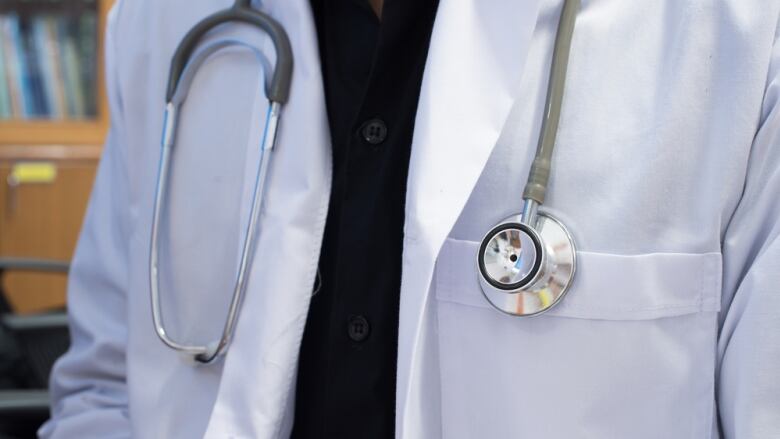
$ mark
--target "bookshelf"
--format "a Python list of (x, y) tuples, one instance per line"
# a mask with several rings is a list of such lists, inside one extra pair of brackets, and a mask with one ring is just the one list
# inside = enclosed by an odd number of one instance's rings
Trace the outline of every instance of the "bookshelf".
[[(0, 119), (0, 145), (81, 144), (101, 144), (108, 128), (108, 115), (103, 68), (103, 43), (102, 38), (106, 15), (113, 0), (1, 0), (0, 5), (0, 17), (4, 17), (6, 22), (0, 22), (5, 27), (5, 33), (0, 33), (0, 40), (5, 41), (3, 53), (5, 71), (11, 73), (5, 75), (6, 88), (11, 94), (16, 88), (17, 100), (25, 101), (21, 85), (22, 80), (11, 81), (13, 65), (19, 66), (18, 60), (9, 56), (15, 45), (18, 52), (23, 47), (36, 47), (44, 51), (63, 52), (68, 47), (48, 48), (38, 37), (39, 24), (45, 24), (50, 21), (61, 25), (92, 26), (91, 35), (77, 35), (80, 44), (92, 37), (92, 50), (94, 54), (90, 59), (77, 61), (89, 62), (89, 66), (80, 66), (85, 70), (92, 70), (95, 79), (85, 86), (94, 88), (87, 99), (93, 101), (85, 104), (93, 109), (79, 112), (77, 117), (71, 117), (66, 110), (55, 116), (29, 110), (25, 116), (18, 109), (14, 115)], [(10, 37), (14, 32), (14, 27), (24, 35), (20, 39), (28, 38), (28, 45), (18, 41), (13, 45)], [(65, 40), (62, 35), (54, 33), (55, 43)], [(48, 77), (56, 74), (47, 69), (49, 74), (39, 75)], [(37, 76), (28, 72), (19, 76)], [(42, 60), (41, 53), (34, 53)], [(54, 58), (64, 58), (55, 54)]]
[[(69, 260), (74, 249), (109, 121), (104, 72), (103, 37), (107, 14), (114, 0), (0, 0), (0, 257), (18, 257)], [(39, 312), (65, 306), (65, 277), (9, 273), (4, 277), (2, 288), (15, 313)], [(18, 179), (17, 175), (28, 175), (28, 180)]]

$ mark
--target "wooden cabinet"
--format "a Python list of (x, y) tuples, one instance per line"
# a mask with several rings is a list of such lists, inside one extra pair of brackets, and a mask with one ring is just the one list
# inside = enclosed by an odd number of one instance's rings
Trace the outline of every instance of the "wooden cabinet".
[[(100, 148), (68, 146), (58, 147), (40, 147), (28, 146), (22, 151), (16, 151), (0, 146), (0, 221), (0, 255), (8, 257), (43, 258), (67, 261), (71, 259), (94, 178)], [(64, 307), (65, 301), (65, 276), (22, 273), (9, 273), (5, 277), (3, 286), (8, 300), (16, 313), (29, 313)], [(15, 182), (13, 177), (14, 169), (31, 164), (53, 168), (55, 175), (49, 181)]]

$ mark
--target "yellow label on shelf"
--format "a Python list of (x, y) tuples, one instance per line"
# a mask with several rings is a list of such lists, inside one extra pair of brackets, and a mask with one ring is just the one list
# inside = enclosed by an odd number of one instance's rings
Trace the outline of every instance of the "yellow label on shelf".
[(51, 162), (22, 162), (14, 164), (14, 165), (11, 171), (11, 177), (17, 184), (34, 183), (52, 183), (56, 179), (57, 173), (57, 168), (55, 164)]

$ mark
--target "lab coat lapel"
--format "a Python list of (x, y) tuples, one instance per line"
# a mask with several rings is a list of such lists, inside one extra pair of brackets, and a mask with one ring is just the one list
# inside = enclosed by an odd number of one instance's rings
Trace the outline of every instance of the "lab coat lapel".
[[(307, 0), (262, 1), (263, 9), (280, 22), (288, 33), (295, 58), (290, 99), (283, 108), (278, 140), (270, 166), (260, 221), (255, 257), (248, 272), (249, 279), (233, 342), (225, 357), (220, 385), (205, 437), (212, 438), (236, 437), (247, 438), (285, 437), (289, 433), (297, 355), (313, 286), (330, 193), (330, 148), (315, 29)], [(243, 202), (243, 218), (247, 218), (254, 181), (263, 118), (266, 107), (265, 98), (259, 96), (255, 106), (259, 128), (250, 136)], [(261, 46), (266, 53), (274, 53), (270, 40)]]
[(421, 352), (427, 326), (425, 322), (429, 288), (437, 254), (465, 204), (489, 157), (513, 105), (542, 0), (525, 0), (519, 1), (441, 0), (434, 27), (421, 92), (409, 170), (406, 212), (399, 332), (396, 419), (397, 437), (417, 437), (427, 429), (424, 424), (425, 400), (431, 396), (423, 394), (423, 384), (430, 390), (431, 383), (421, 383), (419, 375), (425, 361)]

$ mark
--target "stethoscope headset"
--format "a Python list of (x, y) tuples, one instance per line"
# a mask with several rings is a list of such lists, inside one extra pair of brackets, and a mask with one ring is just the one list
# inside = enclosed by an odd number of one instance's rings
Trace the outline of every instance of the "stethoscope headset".
[[(149, 270), (152, 313), (155, 332), (166, 346), (191, 356), (199, 363), (211, 363), (225, 353), (232, 339), (247, 284), (248, 270), (252, 263), (258, 234), (257, 226), (267, 178), (267, 172), (277, 137), (277, 131), (282, 109), (288, 98), (292, 76), (293, 58), (288, 36), (282, 26), (268, 15), (251, 7), (251, 0), (236, 0), (232, 7), (212, 14), (195, 25), (180, 42), (172, 58), (167, 87), (160, 157), (153, 210), (150, 244)], [(247, 48), (255, 55), (268, 81), (264, 90), (269, 103), (262, 138), (248, 223), (243, 237), (239, 262), (232, 296), (221, 335), (218, 339), (206, 344), (193, 344), (174, 340), (166, 329), (162, 315), (159, 275), (159, 230), (164, 203), (168, 195), (168, 182), (178, 123), (178, 114), (199, 68), (210, 56), (221, 50), (235, 47)], [(531, 316), (541, 314), (559, 303), (574, 278), (576, 257), (573, 239), (561, 222), (542, 208), (551, 168), (551, 159), (558, 127), (571, 41), (580, 0), (565, 0), (557, 32), (540, 140), (523, 195), (524, 203), (522, 212), (507, 218), (490, 230), (482, 240), (477, 257), (480, 287), (488, 302), (504, 313), (520, 316)], [(219, 25), (234, 22), (247, 24), (268, 35), (274, 46), (277, 61), (272, 68), (264, 62), (265, 58), (258, 48), (237, 40), (221, 39), (196, 47), (205, 35)]]
[[(156, 333), (163, 342), (172, 349), (192, 355), (197, 362), (210, 363), (227, 351), (235, 328), (241, 303), (246, 290), (248, 270), (255, 252), (258, 219), (262, 202), (268, 169), (276, 139), (282, 107), (288, 99), (293, 66), (293, 55), (287, 34), (279, 23), (266, 14), (252, 8), (250, 0), (236, 0), (234, 6), (209, 16), (198, 23), (187, 33), (177, 48), (173, 56), (168, 80), (161, 152), (154, 205), (150, 245), (150, 285), (153, 321)], [(173, 339), (165, 328), (160, 300), (159, 271), (159, 228), (163, 203), (167, 195), (167, 185), (178, 120), (178, 112), (186, 97), (193, 79), (198, 69), (211, 55), (220, 50), (237, 46), (251, 50), (256, 57), (267, 78), (272, 78), (266, 85), (266, 96), (269, 102), (264, 130), (260, 147), (260, 156), (255, 181), (248, 223), (244, 235), (234, 288), (222, 334), (218, 340), (207, 344), (188, 344)], [(267, 34), (273, 43), (276, 55), (276, 61), (272, 71), (263, 61), (264, 57), (258, 48), (236, 40), (217, 40), (195, 49), (200, 40), (210, 31), (220, 25), (233, 22), (247, 24)]]

